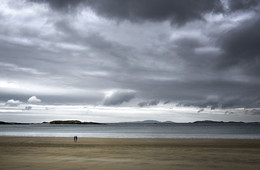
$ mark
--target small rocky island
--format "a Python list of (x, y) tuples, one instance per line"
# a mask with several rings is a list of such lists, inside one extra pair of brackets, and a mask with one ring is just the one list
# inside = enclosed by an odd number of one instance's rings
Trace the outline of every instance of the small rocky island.
[(78, 120), (53, 120), (55, 121), (47, 122), (43, 122), (44, 124), (48, 123), (49, 124), (101, 124), (103, 123), (91, 122), (82, 122)]

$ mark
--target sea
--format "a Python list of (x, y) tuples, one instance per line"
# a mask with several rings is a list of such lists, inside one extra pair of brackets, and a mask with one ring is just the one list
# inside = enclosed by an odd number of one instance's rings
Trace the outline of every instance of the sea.
[(91, 124), (86, 125), (82, 124), (40, 124), (18, 125), (0, 125), (0, 136), (17, 136), (40, 137), (74, 137), (72, 136), (95, 138), (193, 138), (226, 139), (260, 139), (260, 123), (204, 123), (200, 124), (194, 123), (108, 123), (106, 124), (97, 125)]

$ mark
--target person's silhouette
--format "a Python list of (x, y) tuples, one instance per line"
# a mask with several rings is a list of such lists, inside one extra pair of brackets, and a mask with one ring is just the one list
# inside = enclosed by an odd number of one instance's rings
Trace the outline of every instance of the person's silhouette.
[(74, 142), (77, 142), (77, 136), (74, 136)]

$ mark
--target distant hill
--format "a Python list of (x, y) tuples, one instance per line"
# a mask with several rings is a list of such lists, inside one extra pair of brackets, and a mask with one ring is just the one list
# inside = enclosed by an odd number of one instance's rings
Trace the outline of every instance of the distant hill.
[[(192, 123), (246, 123), (244, 122), (237, 122), (229, 121), (231, 122), (217, 121), (208, 120), (205, 120), (201, 121), (196, 121)], [(257, 123), (255, 122), (249, 122), (252, 123)]]
[[(190, 122), (187, 124), (239, 124), (237, 123), (242, 124), (260, 124), (260, 122), (238, 122), (230, 121), (228, 122), (220, 121), (205, 120), (201, 121)], [(177, 124), (179, 123), (174, 122), (170, 121), (165, 121), (149, 120), (145, 120), (143, 121), (124, 122), (119, 122), (122, 123), (142, 123), (153, 124), (168, 123), (173, 123)], [(179, 124), (183, 124), (184, 123), (180, 123)]]
[(152, 124), (163, 123), (175, 123), (171, 121), (165, 121), (163, 122), (155, 120), (143, 120), (145, 121), (140, 121), (126, 122), (119, 122), (122, 123), (148, 123)]

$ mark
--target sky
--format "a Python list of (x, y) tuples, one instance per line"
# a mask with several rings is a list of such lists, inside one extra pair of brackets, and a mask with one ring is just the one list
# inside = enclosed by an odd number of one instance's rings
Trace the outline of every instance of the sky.
[(260, 122), (260, 0), (163, 0), (51, 0), (1, 0), (0, 7), (0, 120), (12, 122), (39, 122), (55, 120), (74, 120), (104, 122), (118, 122), (148, 120), (183, 122), (189, 122), (201, 120)]

